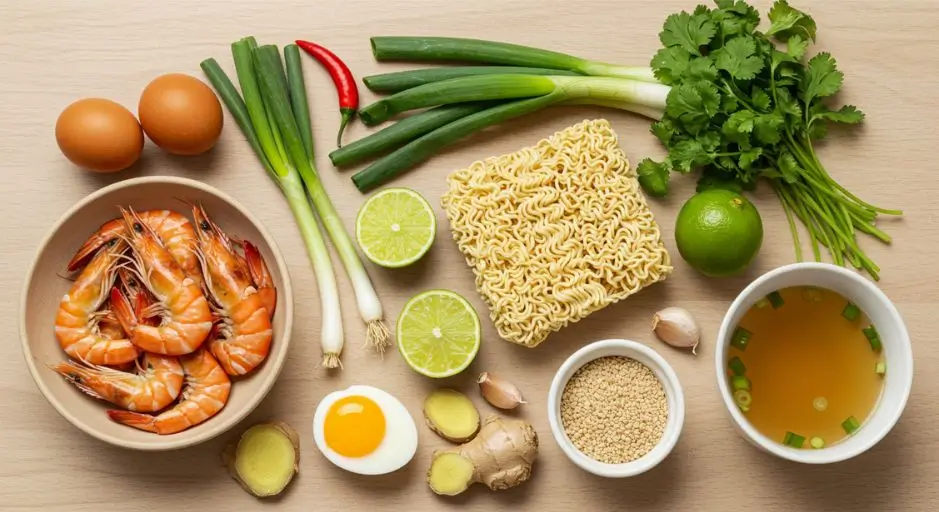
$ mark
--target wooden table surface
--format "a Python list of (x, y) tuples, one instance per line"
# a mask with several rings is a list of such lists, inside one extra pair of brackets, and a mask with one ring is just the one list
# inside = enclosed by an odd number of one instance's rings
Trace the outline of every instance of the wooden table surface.
[[(117, 449), (88, 437), (59, 416), (38, 391), (23, 362), (17, 328), (22, 280), (41, 238), (60, 215), (83, 196), (113, 181), (144, 175), (178, 175), (200, 179), (235, 196), (265, 222), (285, 254), (294, 283), (297, 316), (290, 358), (275, 388), (248, 421), (275, 417), (296, 425), (302, 437), (301, 473), (287, 493), (272, 505), (285, 510), (577, 510), (688, 511), (734, 510), (789, 511), (936, 511), (939, 507), (939, 352), (931, 351), (939, 299), (936, 253), (939, 248), (939, 180), (935, 179), (939, 77), (939, 4), (934, 0), (859, 1), (801, 0), (794, 3), (812, 13), (820, 26), (817, 47), (833, 53), (847, 77), (841, 100), (858, 104), (869, 116), (861, 129), (836, 134), (820, 151), (836, 178), (875, 203), (904, 208), (905, 219), (883, 225), (896, 238), (893, 247), (862, 241), (883, 270), (882, 288), (895, 300), (914, 338), (915, 376), (912, 395), (902, 420), (881, 444), (855, 460), (826, 467), (799, 466), (759, 453), (735, 433), (716, 393), (711, 344), (728, 303), (755, 275), (794, 260), (790, 236), (775, 198), (763, 190), (755, 195), (768, 233), (760, 256), (748, 276), (719, 280), (701, 278), (680, 260), (672, 238), (675, 213), (693, 187), (690, 179), (652, 206), (677, 266), (669, 280), (558, 333), (536, 349), (520, 348), (498, 339), (449, 232), (439, 204), (447, 172), (480, 158), (515, 150), (585, 118), (609, 118), (632, 162), (662, 151), (642, 118), (599, 108), (556, 109), (500, 126), (461, 144), (394, 183), (418, 189), (434, 203), (441, 229), (432, 252), (416, 266), (395, 272), (369, 267), (390, 321), (410, 296), (432, 287), (449, 287), (470, 298), (484, 319), (484, 345), (472, 368), (446, 383), (471, 392), (483, 412), (492, 410), (476, 396), (471, 379), (480, 370), (496, 371), (516, 382), (531, 402), (520, 413), (535, 424), (543, 444), (533, 480), (519, 488), (495, 495), (480, 487), (456, 499), (437, 499), (423, 481), (431, 450), (445, 444), (420, 425), (421, 446), (409, 467), (395, 474), (372, 478), (352, 475), (330, 465), (313, 446), (310, 422), (315, 406), (323, 395), (352, 384), (372, 384), (397, 395), (418, 419), (422, 399), (434, 383), (411, 372), (394, 352), (382, 361), (359, 346), (362, 333), (347, 280), (340, 278), (348, 342), (342, 375), (330, 378), (319, 366), (318, 301), (311, 268), (288, 209), (229, 117), (220, 143), (211, 153), (195, 158), (172, 158), (148, 142), (140, 164), (117, 175), (99, 176), (76, 169), (57, 151), (52, 131), (57, 114), (72, 100), (89, 96), (109, 97), (135, 110), (139, 92), (154, 76), (171, 71), (201, 76), (198, 62), (213, 55), (230, 71), (229, 43), (245, 35), (283, 45), (299, 37), (321, 41), (345, 58), (359, 76), (401, 67), (374, 63), (369, 51), (368, 36), (430, 34), (509, 40), (614, 62), (645, 64), (658, 46), (657, 35), (666, 14), (695, 6), (691, 0), (554, 0), (476, 1), (380, 0), (74, 1), (34, 0), (0, 3), (0, 217), (4, 226), (0, 255), (0, 308), (4, 343), (0, 344), (0, 510), (245, 510), (260, 505), (231, 481), (218, 463), (218, 453), (227, 436), (184, 451), (150, 454)], [(629, 480), (602, 480), (573, 467), (553, 441), (544, 408), (550, 379), (565, 357), (591, 340), (626, 336), (654, 346), (675, 367), (686, 392), (687, 414), (684, 432), (673, 454), (654, 471)], [(338, 122), (335, 94), (327, 76), (307, 60), (306, 73), (322, 176), (348, 227), (363, 199), (344, 174), (333, 169), (326, 160)], [(660, 345), (648, 331), (652, 312), (669, 304), (689, 308), (703, 324), (705, 339), (697, 358)], [(348, 141), (367, 132), (358, 124), (348, 134)], [(770, 1), (760, 0), (764, 17)]]

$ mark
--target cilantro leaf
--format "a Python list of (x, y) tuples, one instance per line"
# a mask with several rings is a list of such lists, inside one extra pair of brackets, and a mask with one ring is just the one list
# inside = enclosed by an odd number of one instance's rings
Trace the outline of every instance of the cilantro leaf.
[(754, 121), (754, 134), (757, 140), (762, 144), (771, 145), (778, 143), (782, 136), (781, 129), (784, 123), (784, 119), (781, 114), (774, 112), (774, 113), (758, 115)]
[(652, 59), (651, 64), (655, 77), (663, 83), (667, 85), (678, 81), (691, 62), (691, 54), (683, 48), (678, 46), (661, 48)]
[(687, 79), (702, 80), (712, 82), (717, 79), (717, 70), (712, 59), (708, 57), (701, 57), (693, 59), (683, 73), (682, 77)]
[(661, 197), (666, 195), (668, 191), (668, 185), (670, 174), (669, 166), (663, 162), (657, 162), (649, 158), (645, 158), (637, 165), (637, 176), (641, 187), (649, 194), (656, 197)]
[(667, 117), (655, 122), (651, 126), (651, 131), (663, 144), (667, 146), (678, 131), (672, 122), (670, 118)]
[(752, 148), (742, 152), (739, 157), (739, 166), (743, 169), (750, 169), (753, 165), (762, 155), (762, 148), (756, 147), (757, 148)]
[(761, 88), (754, 86), (751, 93), (751, 101), (753, 105), (757, 110), (764, 111), (770, 110), (771, 102), (770, 96)]
[(765, 35), (769, 36), (773, 36), (784, 42), (794, 35), (801, 35), (804, 39), (815, 41), (817, 27), (813, 18), (807, 14), (794, 8), (789, 5), (787, 0), (777, 0), (769, 12), (768, 17), (772, 25)]
[(776, 92), (777, 106), (778, 110), (785, 116), (789, 117), (791, 122), (794, 120), (801, 120), (803, 115), (802, 107), (800, 105), (787, 88), (778, 88)]
[(737, 37), (726, 42), (724, 46), (715, 52), (716, 64), (718, 68), (728, 72), (734, 79), (749, 80), (755, 78), (757, 73), (763, 68), (764, 64), (763, 60), (755, 55), (756, 51), (756, 44), (752, 37)]
[(865, 114), (852, 105), (845, 105), (835, 112), (824, 107), (813, 111), (813, 119), (822, 119), (838, 123), (855, 124), (862, 122)]
[(682, 125), (690, 134), (695, 135), (702, 130), (719, 110), (720, 104), (720, 93), (712, 83), (701, 81), (687, 82), (672, 88), (666, 99), (666, 114), (680, 121)]
[(760, 21), (759, 12), (743, 0), (717, 1), (718, 9), (710, 11), (710, 16), (712, 20), (718, 27), (724, 39), (728, 39), (732, 36), (750, 34), (758, 26)]
[(815, 98), (831, 96), (840, 90), (843, 82), (843, 73), (837, 70), (834, 58), (828, 52), (822, 52), (810, 59), (806, 68), (804, 77), (799, 84), (801, 98), (808, 107)]
[(708, 131), (697, 136), (697, 140), (701, 143), (702, 148), (709, 153), (717, 150), (721, 143), (722, 139), (720, 134), (716, 131)]
[(786, 54), (796, 61), (800, 61), (804, 56), (808, 46), (809, 42), (797, 34), (794, 34), (787, 42)]
[(716, 27), (706, 14), (692, 15), (684, 11), (680, 13), (668, 16), (663, 26), (663, 30), (658, 36), (665, 47), (680, 46), (693, 55), (701, 55), (700, 47), (707, 45), (716, 34)]
[(739, 110), (728, 117), (722, 128), (725, 136), (732, 137), (736, 134), (750, 134), (754, 129), (754, 122), (756, 117), (755, 113), (749, 110)]
[(783, 150), (776, 160), (777, 166), (777, 170), (780, 174), (783, 180), (789, 183), (795, 183), (798, 179), (803, 170), (789, 150)]
[(698, 4), (695, 8), (692, 15), (707, 14), (710, 12), (710, 9), (706, 6), (702, 4)]
[(706, 165), (712, 162), (715, 157), (705, 149), (700, 141), (696, 139), (688, 139), (679, 142), (671, 146), (669, 154), (669, 158), (673, 164), (680, 172), (687, 173), (698, 167)]

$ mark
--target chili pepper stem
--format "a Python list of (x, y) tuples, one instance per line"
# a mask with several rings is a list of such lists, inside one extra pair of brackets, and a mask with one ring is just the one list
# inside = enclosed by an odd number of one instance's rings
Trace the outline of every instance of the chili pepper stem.
[(337, 136), (337, 147), (340, 148), (342, 147), (342, 136), (345, 129), (347, 125), (354, 117), (356, 113), (356, 109), (344, 107), (345, 108), (340, 108), (341, 118), (341, 122)]

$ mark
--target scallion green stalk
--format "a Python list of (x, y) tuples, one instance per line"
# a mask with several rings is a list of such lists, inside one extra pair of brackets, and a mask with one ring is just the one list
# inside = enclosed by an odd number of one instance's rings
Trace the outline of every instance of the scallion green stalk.
[(418, 86), (439, 81), (469, 76), (500, 74), (531, 75), (572, 76), (580, 75), (576, 72), (558, 69), (510, 66), (449, 66), (410, 70), (367, 76), (362, 79), (367, 88), (374, 92), (383, 93), (395, 93)]
[(339, 302), (338, 287), (326, 245), (303, 187), (302, 180), (282, 151), (278, 133), (272, 130), (269, 112), (262, 99), (256, 77), (252, 53), (256, 44), (252, 38), (246, 38), (232, 44), (232, 52), (244, 99), (237, 91), (229, 78), (214, 59), (206, 59), (201, 65), (211, 83), (240, 127), (265, 168), (281, 189), (294, 216), (308, 252), (318, 284), (322, 310), (321, 341), (324, 353), (324, 365), (332, 367), (339, 366), (339, 354), (342, 349), (344, 336)]
[[(274, 68), (280, 65), (279, 55), (275, 46), (267, 45), (259, 48), (255, 53), (256, 61), (259, 65), (262, 87), (267, 86), (265, 97), (270, 99), (270, 103), (287, 150), (296, 166), (314, 206), (341, 259), (353, 286), (360, 315), (367, 326), (366, 343), (382, 352), (389, 346), (389, 331), (383, 320), (383, 309), (377, 294), (351, 239), (346, 231), (342, 221), (320, 180), (315, 167), (312, 140), (304, 141), (305, 134), (312, 133), (308, 107), (296, 107), (300, 102), (289, 102), (287, 96), (274, 94), (277, 90), (275, 82), (277, 75)], [(298, 53), (296, 58), (287, 57), (287, 71), (288, 89), (292, 95), (305, 94), (305, 87)]]
[(555, 102), (565, 101), (586, 104), (600, 103), (617, 105), (621, 108), (631, 105), (646, 107), (646, 112), (653, 113), (653, 117), (658, 117), (664, 109), (670, 88), (664, 85), (618, 78), (599, 77), (515, 75), (478, 75), (431, 83), (405, 90), (377, 101), (360, 110), (360, 118), (368, 125), (378, 124), (398, 114), (411, 110), (461, 102), (510, 99), (541, 96), (554, 93)]
[(329, 157), (334, 166), (340, 167), (350, 166), (399, 147), (425, 134), (459, 119), (494, 106), (496, 102), (474, 102), (441, 106), (406, 117), (390, 126), (344, 146), (331, 152)]
[(456, 62), (469, 62), (499, 65), (547, 68), (565, 70), (591, 76), (609, 76), (658, 83), (651, 70), (648, 66), (631, 67), (591, 61), (563, 53), (514, 44), (475, 39), (444, 37), (414, 37), (384, 36), (371, 38), (372, 51), (375, 58), (380, 61), (403, 60), (413, 61)]

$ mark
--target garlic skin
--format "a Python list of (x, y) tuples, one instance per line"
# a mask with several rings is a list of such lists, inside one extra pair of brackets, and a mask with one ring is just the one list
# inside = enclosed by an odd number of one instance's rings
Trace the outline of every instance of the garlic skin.
[(487, 372), (482, 372), (477, 379), (481, 394), (486, 401), (492, 406), (500, 409), (509, 410), (517, 408), (519, 405), (527, 403), (523, 398), (519, 389), (513, 384), (495, 376)]
[(673, 347), (682, 348), (691, 348), (692, 354), (696, 354), (696, 348), (700, 341), (700, 328), (692, 315), (687, 310), (677, 307), (668, 307), (655, 313), (653, 317), (652, 330), (659, 339)]

